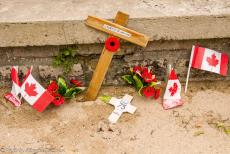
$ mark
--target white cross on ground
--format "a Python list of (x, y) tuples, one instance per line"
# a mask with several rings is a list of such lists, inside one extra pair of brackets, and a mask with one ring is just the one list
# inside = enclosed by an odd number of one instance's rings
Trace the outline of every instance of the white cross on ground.
[(109, 103), (115, 106), (115, 109), (114, 110), (109, 117), (110, 118), (108, 118), (111, 123), (116, 123), (119, 118), (122, 114), (123, 112), (127, 112), (133, 114), (135, 111), (136, 109), (137, 108), (133, 106), (129, 103), (132, 101), (133, 97), (129, 95), (126, 94), (122, 99), (118, 99), (114, 97), (112, 97)]

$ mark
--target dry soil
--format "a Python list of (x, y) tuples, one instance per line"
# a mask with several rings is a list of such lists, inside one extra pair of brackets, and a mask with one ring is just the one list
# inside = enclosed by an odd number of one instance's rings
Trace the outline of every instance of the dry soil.
[[(162, 99), (155, 100), (143, 98), (136, 95), (134, 89), (127, 87), (103, 87), (101, 94), (108, 94), (112, 96), (121, 97), (126, 93), (134, 95), (132, 104), (138, 108), (134, 115), (128, 114), (124, 114), (116, 124), (112, 125), (106, 120), (113, 110), (113, 106), (104, 103), (99, 100), (92, 102), (79, 102), (74, 99), (66, 103), (59, 107), (55, 107), (51, 105), (43, 113), (39, 113), (25, 102), (20, 107), (16, 108), (2, 98), (0, 100), (0, 153), (71, 153), (92, 154), (97, 153), (102, 154), (106, 153), (113, 154), (173, 154), (226, 154), (230, 153), (230, 136), (225, 131), (229, 130), (230, 122), (230, 82), (207, 82), (203, 83), (197, 82), (190, 83), (187, 95), (181, 94), (185, 103), (181, 107), (169, 110), (164, 110), (161, 105)], [(8, 88), (1, 88), (1, 94), (11, 89)]]

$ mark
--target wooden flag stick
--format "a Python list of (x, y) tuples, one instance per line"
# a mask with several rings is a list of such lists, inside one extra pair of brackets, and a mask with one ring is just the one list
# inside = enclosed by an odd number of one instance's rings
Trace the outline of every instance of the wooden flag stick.
[(186, 82), (185, 87), (185, 93), (187, 93), (188, 82), (190, 74), (190, 71), (191, 67), (189, 66), (187, 74)]
[(190, 74), (191, 66), (193, 58), (193, 54), (195, 47), (194, 45), (192, 48), (192, 49), (190, 57), (190, 62), (189, 63), (187, 75), (185, 87), (185, 95), (187, 93), (188, 83), (189, 78)]

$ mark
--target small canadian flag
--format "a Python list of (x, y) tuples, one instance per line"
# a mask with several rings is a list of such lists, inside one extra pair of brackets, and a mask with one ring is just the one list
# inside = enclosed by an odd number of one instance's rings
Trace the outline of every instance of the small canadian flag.
[(173, 68), (172, 68), (170, 73), (168, 81), (165, 92), (163, 102), (163, 107), (164, 109), (168, 109), (176, 107), (182, 105), (183, 103), (181, 99), (181, 85)]
[(221, 53), (210, 49), (197, 46), (193, 46), (192, 48), (190, 60), (187, 76), (187, 78), (185, 88), (185, 93), (187, 92), (187, 88), (190, 71), (191, 67), (195, 68), (212, 72), (225, 76), (227, 75), (228, 67), (228, 55), (225, 53)]
[(13, 66), (11, 70), (12, 87), (12, 88), (11, 92), (5, 94), (4, 97), (8, 100), (14, 105), (18, 107), (19, 106), (21, 105), (21, 101), (18, 97), (18, 93), (19, 94), (21, 89), (20, 86), (20, 81), (18, 75), (18, 66)]
[[(34, 78), (31, 73), (32, 69), (32, 67), (28, 72), (21, 86), (18, 84), (16, 85), (20, 86), (20, 90), (18, 93), (18, 89), (19, 89), (17, 86), (17, 94), (13, 93), (14, 95), (18, 95), (20, 93), (23, 98), (34, 108), (38, 111), (41, 112), (53, 101), (54, 97), (38, 83)], [(13, 89), (15, 83), (13, 79), (12, 78), (13, 82)], [(11, 100), (9, 99), (5, 96), (8, 100), (12, 102), (12, 98)], [(12, 91), (16, 91), (14, 90), (12, 89)], [(13, 68), (12, 71), (14, 71)]]
[(31, 74), (31, 70), (27, 75), (28, 75), (21, 86), (21, 94), (24, 99), (34, 108), (38, 111), (41, 112), (53, 101), (54, 97), (38, 83)]
[(191, 56), (191, 67), (208, 71), (220, 74), (224, 76), (228, 75), (227, 74), (228, 64), (228, 56), (227, 54), (218, 52), (210, 49), (197, 46), (193, 46)]

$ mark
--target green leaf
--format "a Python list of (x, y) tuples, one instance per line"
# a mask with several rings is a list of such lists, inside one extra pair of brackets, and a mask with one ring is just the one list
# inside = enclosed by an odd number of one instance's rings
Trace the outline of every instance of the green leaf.
[(143, 87), (139, 89), (138, 92), (139, 96), (142, 96), (142, 92), (141, 94), (143, 88), (145, 87)]
[(133, 68), (130, 68), (130, 72), (133, 73)]
[(225, 127), (224, 123), (220, 122), (219, 122), (215, 125), (219, 128), (225, 128)]
[(73, 56), (74, 58), (76, 54), (73, 50), (71, 53), (72, 58)]
[(126, 81), (130, 84), (134, 84), (135, 82), (132, 77), (132, 75), (124, 75), (123, 74), (122, 79)]
[(62, 78), (58, 78), (58, 88), (59, 86), (58, 91), (63, 97), (66, 92), (68, 88), (66, 83), (64, 79)]
[(56, 56), (53, 60), (53, 64), (54, 66), (58, 66), (62, 63), (60, 61)]
[(148, 85), (151, 87), (153, 87), (157, 85), (157, 82), (152, 82)]
[(50, 84), (54, 81), (56, 80), (50, 80), (49, 83)]
[(63, 68), (64, 70), (64, 75), (67, 75), (71, 70), (74, 64), (77, 63), (76, 50), (78, 49), (74, 49), (70, 47), (66, 47), (68, 48), (64, 48), (60, 49), (58, 55), (53, 58), (53, 65), (57, 67), (58, 66)]
[(99, 99), (105, 103), (108, 103), (112, 97), (107, 95), (101, 95), (103, 96), (99, 96)]
[(70, 51), (68, 50), (67, 49), (64, 53), (65, 56), (69, 56), (70, 55)]
[(230, 128), (225, 128), (224, 131), (228, 136), (230, 133)]
[(204, 132), (204, 131), (198, 131), (194, 133), (193, 136), (199, 136), (205, 133)]
[(83, 91), (81, 90), (83, 89), (81, 89), (77, 87), (72, 87), (74, 88), (67, 89), (65, 95), (64, 93), (64, 97), (72, 98), (76, 96), (76, 94), (77, 94)]
[(133, 77), (133, 78), (135, 82), (135, 86), (138, 91), (142, 88), (143, 88), (143, 84), (140, 78), (135, 74)]

